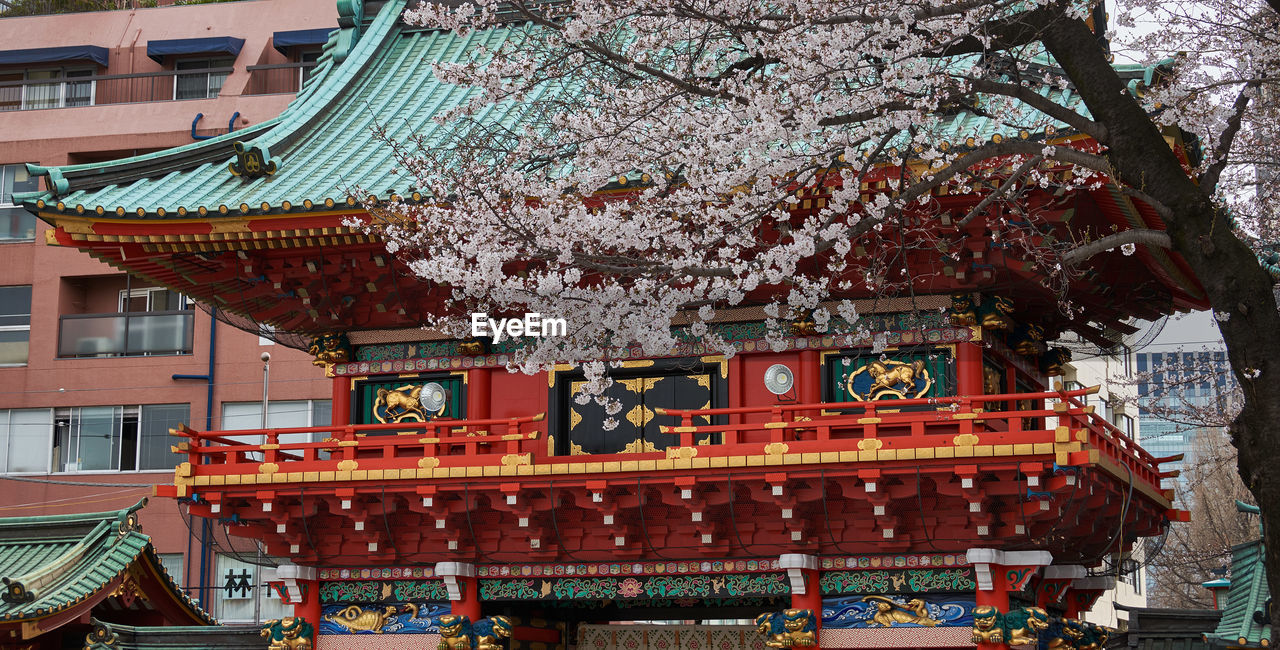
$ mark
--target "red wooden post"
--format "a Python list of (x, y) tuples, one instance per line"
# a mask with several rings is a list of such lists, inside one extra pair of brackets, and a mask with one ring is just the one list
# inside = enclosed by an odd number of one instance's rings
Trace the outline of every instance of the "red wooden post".
[(791, 609), (810, 609), (814, 614), (814, 621), (817, 628), (815, 636), (819, 644), (812, 649), (817, 650), (821, 644), (821, 619), (823, 607), (821, 589), (819, 584), (820, 576), (818, 558), (812, 555), (798, 554), (782, 554), (779, 558), (779, 567), (787, 572), (791, 588)]
[(467, 616), (472, 622), (478, 621), (482, 616), (482, 611), (475, 568), (473, 564), (454, 562), (440, 562), (435, 565), (435, 574), (444, 579), (450, 602), (450, 614)]
[(957, 385), (954, 395), (984, 395), (983, 378), (982, 349), (978, 343), (964, 342), (956, 344), (956, 369)]
[(332, 384), (331, 420), (330, 425), (335, 426), (350, 424), (350, 413), (351, 397), (350, 378), (343, 376), (334, 376)]

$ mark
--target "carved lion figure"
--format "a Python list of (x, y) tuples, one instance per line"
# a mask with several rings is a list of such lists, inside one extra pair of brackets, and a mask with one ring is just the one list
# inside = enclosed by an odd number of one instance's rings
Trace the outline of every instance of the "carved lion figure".
[(511, 638), (513, 631), (513, 625), (510, 619), (504, 616), (494, 616), (484, 618), (474, 624), (473, 629), (476, 636), (476, 650), (502, 650), (505, 639)]
[(964, 293), (958, 293), (951, 296), (950, 316), (952, 325), (959, 327), (977, 325), (978, 319), (975, 305), (970, 294)]
[(461, 615), (442, 615), (435, 620), (442, 638), (438, 646), (438, 650), (472, 650), (475, 637), (474, 629), (469, 617)]
[(972, 630), (972, 643), (987, 643), (1000, 644), (1004, 643), (1004, 639), (1002, 615), (995, 607), (988, 605), (981, 605), (973, 609), (974, 624)]
[(812, 610), (802, 609), (788, 609), (780, 612), (762, 614), (754, 620), (758, 632), (765, 637), (764, 646), (772, 648), (817, 647), (815, 614)]
[(1048, 628), (1049, 619), (1045, 610), (1036, 607), (1013, 610), (1004, 616), (1004, 623), (1005, 641), (1009, 646), (1022, 645), (1038, 645), (1039, 634)]
[(265, 621), (259, 635), (269, 640), (268, 650), (312, 650), (313, 626), (300, 617), (286, 617), (282, 619), (274, 619)]

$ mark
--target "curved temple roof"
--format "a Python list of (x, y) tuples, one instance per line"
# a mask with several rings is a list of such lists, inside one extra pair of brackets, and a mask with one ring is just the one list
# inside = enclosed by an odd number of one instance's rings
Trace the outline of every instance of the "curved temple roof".
[[(339, 21), (311, 78), (280, 116), (242, 130), (165, 151), (110, 162), (51, 168), (31, 166), (32, 173), (45, 176), (45, 191), (18, 196), (27, 208), (56, 227), (45, 234), (50, 243), (78, 247), (112, 264), (191, 294), (214, 306), (297, 332), (419, 326), (440, 299), (382, 247), (378, 238), (346, 224), (368, 216), (356, 196), (419, 201), (411, 176), (396, 164), (393, 148), (371, 134), (376, 127), (386, 139), (405, 143), (416, 137), (428, 147), (450, 134), (435, 118), (479, 91), (439, 81), (432, 70), (435, 62), (463, 60), (522, 35), (523, 22), (466, 35), (410, 28), (399, 21), (407, 0), (390, 0), (366, 18), (361, 0), (340, 0)], [(1178, 256), (1144, 247), (1141, 254), (1085, 278), (1091, 320), (1111, 325), (1132, 314), (1150, 318), (1169, 311), (1203, 307), (1203, 293)], [(937, 135), (963, 148), (1002, 138), (1061, 140), (1074, 137), (1063, 130), (1034, 134), (1012, 129), (982, 111), (959, 111)], [(1154, 211), (1104, 187), (1092, 193), (1090, 224), (1076, 216), (1070, 227), (1164, 228)], [(490, 108), (483, 119), (509, 127), (529, 119), (519, 104)], [(238, 149), (259, 154), (270, 175), (237, 174)], [(1118, 69), (1131, 84), (1150, 83), (1154, 68), (1128, 66)], [(1070, 89), (1041, 89), (1071, 107), (1080, 102)], [(1007, 287), (1024, 280), (992, 277), (990, 283)], [(1065, 229), (1075, 209), (1059, 214)], [(935, 290), (941, 293), (954, 290), (944, 279)], [(992, 268), (979, 254), (972, 263)]]
[(0, 627), (22, 624), (23, 635), (46, 632), (91, 610), (95, 605), (109, 597), (126, 581), (132, 581), (153, 608), (162, 611), (170, 623), (181, 625), (211, 625), (217, 623), (176, 585), (161, 565), (148, 536), (142, 533), (137, 523), (137, 512), (147, 503), (145, 498), (133, 506), (117, 511), (83, 514), (0, 518), (0, 575), (3, 579), (4, 593), (0, 597)]

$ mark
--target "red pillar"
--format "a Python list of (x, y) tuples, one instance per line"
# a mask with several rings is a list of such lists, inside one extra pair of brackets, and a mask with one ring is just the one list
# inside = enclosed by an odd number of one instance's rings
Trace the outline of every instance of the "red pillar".
[(816, 556), (800, 554), (784, 554), (779, 557), (779, 566), (787, 572), (791, 588), (791, 609), (807, 609), (813, 612), (816, 629), (815, 636), (819, 644), (811, 648), (817, 650), (821, 643), (822, 595), (820, 585), (820, 573)]
[(302, 618), (314, 627), (318, 635), (318, 630), (321, 619), (322, 611), (320, 596), (320, 584), (318, 580), (305, 580), (298, 583), (299, 587), (302, 591), (302, 602), (294, 605), (294, 616)]
[(980, 343), (963, 342), (956, 345), (956, 373), (957, 381), (956, 394), (961, 396), (972, 395), (980, 395), (984, 394), (983, 378), (982, 349)]
[(482, 612), (475, 569), (474, 564), (455, 562), (440, 562), (435, 565), (435, 575), (444, 579), (450, 602), (450, 614), (466, 616), (473, 622), (478, 621), (482, 616)]
[(490, 380), (491, 369), (477, 369), (467, 370), (467, 382), (466, 419), (487, 419), (491, 417)]
[(350, 424), (351, 385), (350, 378), (343, 376), (334, 376), (332, 380), (331, 427)]

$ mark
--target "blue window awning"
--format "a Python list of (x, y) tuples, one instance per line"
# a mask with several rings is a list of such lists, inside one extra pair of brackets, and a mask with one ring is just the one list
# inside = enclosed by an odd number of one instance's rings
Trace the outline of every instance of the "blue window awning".
[(332, 27), (328, 28), (308, 29), (285, 31), (277, 31), (273, 33), (273, 47), (282, 53), (287, 53), (287, 48), (297, 46), (305, 46), (322, 45), (327, 42), (329, 34), (338, 28)]
[(150, 40), (147, 44), (147, 56), (160, 63), (165, 56), (178, 55), (209, 54), (221, 54), (237, 56), (244, 44), (244, 38), (225, 37), (213, 37), (182, 39)]
[(41, 48), (0, 51), (0, 65), (17, 65), (41, 63), (49, 63), (69, 61), (92, 61), (103, 67), (108, 66), (109, 52), (107, 48), (87, 45), (72, 46)]

